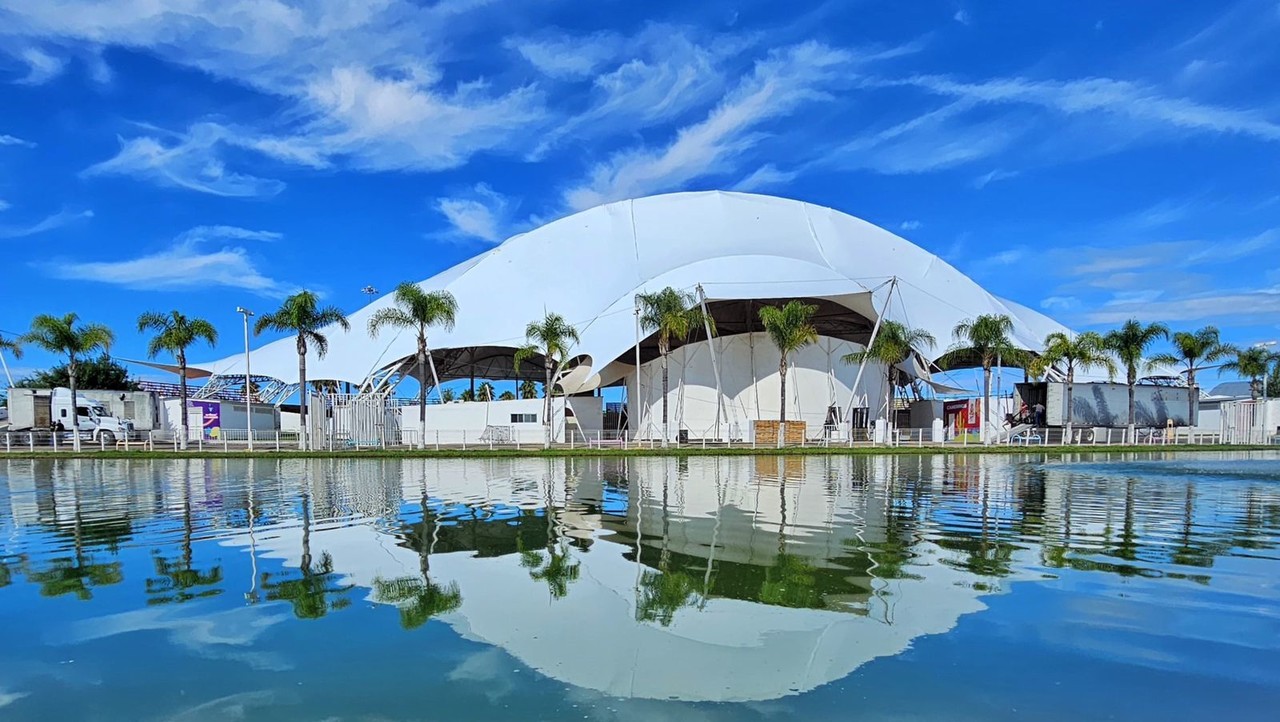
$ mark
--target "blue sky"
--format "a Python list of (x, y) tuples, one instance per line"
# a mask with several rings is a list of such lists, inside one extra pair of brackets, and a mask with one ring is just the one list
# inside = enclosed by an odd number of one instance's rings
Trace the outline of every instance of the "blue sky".
[[(1213, 322), (1240, 344), (1280, 337), (1280, 49), (1280, 3), (1270, 0), (1209, 3), (834, 1), (826, 3), (410, 0), (0, 0), (0, 231), (7, 291), (0, 330), (21, 333), (34, 313), (74, 311), (119, 330), (117, 356), (140, 357), (146, 342), (131, 331), (139, 311), (177, 308), (212, 319), (224, 329), (218, 357), (240, 346), (238, 304), (266, 310), (291, 290), (309, 286), (350, 311), (365, 303), (361, 288), (424, 278), (540, 222), (605, 201), (682, 189), (745, 189), (803, 199), (867, 218), (939, 254), (992, 290), (1080, 328), (1103, 328), (1133, 315), (1186, 329)], [(42, 367), (50, 360), (33, 351), (19, 366)]]

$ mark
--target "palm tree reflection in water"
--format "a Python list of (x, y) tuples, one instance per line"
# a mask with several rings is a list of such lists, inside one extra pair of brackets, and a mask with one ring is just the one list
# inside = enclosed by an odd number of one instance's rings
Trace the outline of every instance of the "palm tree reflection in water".
[(445, 586), (431, 580), (429, 556), (436, 542), (436, 514), (431, 510), (424, 478), (421, 501), (422, 519), (416, 544), (419, 554), (420, 578), (411, 576), (400, 577), (388, 580), (375, 578), (373, 582), (374, 598), (379, 602), (393, 604), (399, 608), (401, 626), (407, 630), (417, 629), (433, 618), (456, 610), (461, 606), (462, 596), (456, 581)]
[[(309, 493), (305, 489), (301, 495), (303, 521), (302, 530), (302, 555), (299, 569), (300, 577), (279, 579), (271, 573), (263, 571), (261, 578), (267, 601), (287, 601), (291, 603), (295, 616), (301, 619), (316, 619), (324, 617), (331, 611), (337, 611), (351, 606), (351, 600), (344, 594), (354, 585), (336, 586), (333, 559), (327, 551), (322, 553), (318, 565), (313, 562), (310, 545), (311, 510)], [(330, 601), (331, 594), (337, 597)]]

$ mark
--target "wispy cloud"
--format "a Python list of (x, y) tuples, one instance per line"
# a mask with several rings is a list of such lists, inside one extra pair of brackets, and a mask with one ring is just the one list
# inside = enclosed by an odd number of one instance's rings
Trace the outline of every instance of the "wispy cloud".
[(1194, 321), (1205, 319), (1229, 319), (1235, 323), (1258, 322), (1272, 322), (1280, 313), (1280, 292), (1275, 289), (1261, 289), (1185, 295), (1157, 292), (1138, 296), (1122, 297), (1085, 313), (1084, 319), (1090, 324), (1115, 324), (1135, 317), (1160, 319), (1169, 322)]
[(0, 134), (0, 146), (18, 146), (32, 148), (36, 147), (35, 143), (7, 134)]
[(1102, 77), (1066, 81), (1054, 80), (1037, 80), (1019, 77), (996, 78), (978, 82), (961, 82), (945, 76), (922, 75), (900, 81), (938, 95), (987, 104), (1027, 104), (1051, 109), (1067, 115), (1101, 113), (1188, 131), (1237, 134), (1271, 142), (1280, 141), (1280, 125), (1256, 111), (1206, 104), (1183, 98), (1166, 96), (1155, 88), (1128, 81)]
[(278, 194), (286, 185), (282, 182), (227, 170), (221, 155), (226, 146), (236, 141), (235, 136), (224, 127), (209, 123), (203, 123), (192, 127), (188, 133), (177, 137), (176, 141), (153, 136), (144, 136), (128, 139), (120, 138), (121, 150), (112, 158), (89, 167), (81, 173), (86, 177), (122, 175), (150, 181), (163, 186), (181, 188), (225, 197), (269, 197)]
[(902, 222), (899, 226), (900, 229), (904, 231), (910, 231), (917, 230), (922, 227), (922, 223), (917, 220), (908, 220)]
[(0, 226), (0, 239), (10, 239), (27, 237), (55, 230), (76, 222), (92, 218), (94, 214), (91, 210), (77, 211), (63, 209), (34, 223), (27, 225), (18, 225)]
[(970, 163), (996, 154), (1008, 148), (1021, 133), (1021, 126), (1007, 118), (970, 122), (961, 117), (973, 107), (971, 102), (962, 100), (943, 106), (881, 130), (865, 132), (824, 157), (819, 163), (854, 169), (865, 169), (889, 175), (903, 175), (938, 171)]
[(586, 181), (570, 188), (564, 194), (565, 205), (573, 209), (580, 209), (619, 199), (641, 196), (681, 186), (695, 179), (726, 170), (727, 161), (744, 153), (760, 140), (759, 127), (764, 121), (790, 114), (805, 103), (829, 99), (824, 87), (840, 77), (838, 69), (852, 61), (849, 53), (817, 43), (805, 43), (775, 53), (756, 64), (754, 72), (740, 83), (704, 120), (679, 130), (674, 140), (659, 148), (640, 147), (621, 152), (593, 168)]
[(963, 8), (957, 10), (954, 15), (953, 18), (956, 22), (967, 26), (971, 24), (972, 20), (970, 14)]
[(37, 85), (42, 84), (60, 75), (65, 68), (66, 62), (37, 48), (27, 48), (19, 53), (19, 57), (28, 67), (28, 74), (16, 82), (29, 85)]
[(554, 78), (584, 79), (594, 76), (596, 71), (617, 55), (625, 39), (615, 32), (599, 32), (580, 36), (572, 36), (560, 33), (545, 33), (536, 37), (509, 38), (504, 42), (504, 46), (515, 51), (541, 72)]
[(0, 199), (0, 212), (6, 211), (11, 208), (11, 204), (3, 199)]
[(167, 249), (126, 260), (82, 262), (58, 261), (39, 264), (46, 273), (54, 278), (104, 283), (140, 290), (170, 290), (188, 288), (204, 289), (218, 287), (242, 289), (268, 297), (282, 296), (291, 289), (288, 285), (267, 276), (260, 270), (244, 247), (228, 245), (217, 248), (206, 247), (216, 241), (273, 240), (280, 238), (279, 234), (227, 226), (200, 226), (179, 234)]
[(745, 192), (759, 191), (786, 185), (799, 176), (799, 171), (784, 171), (777, 168), (774, 164), (770, 163), (760, 167), (734, 185), (733, 190)]
[(1019, 171), (1009, 171), (996, 169), (979, 176), (973, 180), (972, 184), (974, 188), (980, 190), (993, 183), (1014, 178), (1019, 175)]
[(468, 195), (438, 198), (435, 204), (436, 210), (444, 216), (450, 227), (445, 233), (445, 237), (456, 239), (476, 239), (490, 243), (498, 243), (504, 239), (509, 221), (509, 200), (485, 184), (479, 184)]

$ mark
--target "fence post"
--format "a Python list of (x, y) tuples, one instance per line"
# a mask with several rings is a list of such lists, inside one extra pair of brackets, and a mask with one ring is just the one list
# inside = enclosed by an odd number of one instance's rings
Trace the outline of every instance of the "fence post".
[(34, 441), (34, 432), (28, 432), (29, 441), (29, 445), (30, 451), (34, 452), (35, 448)]
[(462, 450), (466, 451), (466, 431), (464, 428), (462, 431)]
[(435, 450), (438, 451), (440, 450), (440, 436), (438, 428), (435, 432)]
[(57, 434), (55, 431), (52, 436), (53, 444), (52, 444), (54, 452), (58, 452), (58, 439)]
[(220, 436), (222, 437), (223, 445), (223, 450), (225, 454), (228, 450), (228, 435), (224, 432), (220, 432)]
[(7, 433), (6, 432), (5, 437), (6, 453), (11, 452), (11, 434)]
[(280, 451), (280, 434), (279, 430), (275, 430), (275, 451), (278, 452)]

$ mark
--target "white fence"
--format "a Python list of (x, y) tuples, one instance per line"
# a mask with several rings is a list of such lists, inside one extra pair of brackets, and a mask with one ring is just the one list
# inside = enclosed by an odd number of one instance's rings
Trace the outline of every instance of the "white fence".
[[(536, 450), (544, 447), (545, 432), (540, 428), (530, 429), (517, 426), (492, 426), (483, 430), (427, 431), (425, 440), (418, 432), (393, 430), (371, 440), (344, 439), (337, 433), (312, 438), (312, 450), (337, 452), (366, 449), (489, 450)], [(1031, 428), (992, 445), (1038, 447), (1085, 446), (1146, 446), (1280, 443), (1280, 436), (1272, 435), (1265, 440), (1258, 434), (1241, 434), (1229, 438), (1220, 433), (1205, 433), (1184, 427), (1175, 429), (1137, 428), (1135, 442), (1126, 441), (1126, 429), (1098, 428), (1075, 429), (1070, 439), (1061, 428)], [(982, 445), (975, 437), (963, 436), (945, 441), (935, 441), (933, 429), (899, 428), (877, 435), (881, 443), (872, 442), (869, 430), (821, 435), (790, 446), (804, 448), (900, 447), (965, 449)], [(572, 449), (661, 449), (662, 440), (626, 432), (576, 431), (554, 447)], [(17, 453), (73, 451), (71, 434), (36, 431), (0, 433), (0, 453)], [(178, 451), (180, 444), (173, 432), (151, 431), (111, 443), (101, 440), (82, 439), (82, 451)], [(195, 434), (188, 442), (188, 452), (243, 452), (250, 449), (247, 431), (227, 429), (214, 439)], [(252, 447), (254, 451), (296, 451), (302, 448), (299, 432), (254, 431)], [(671, 440), (668, 447), (692, 449), (752, 449), (775, 448), (772, 444), (760, 445), (749, 439), (727, 440), (694, 437), (682, 442)]]

